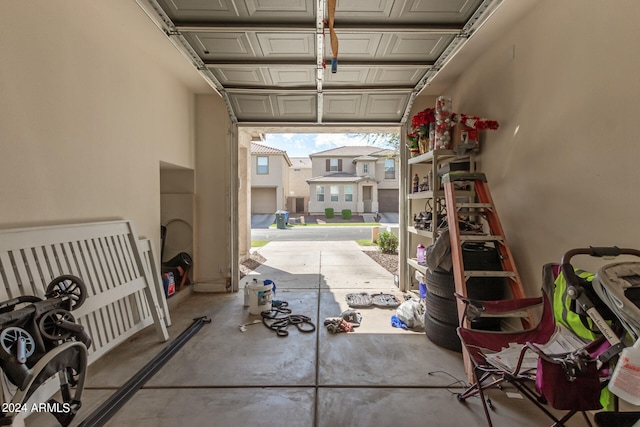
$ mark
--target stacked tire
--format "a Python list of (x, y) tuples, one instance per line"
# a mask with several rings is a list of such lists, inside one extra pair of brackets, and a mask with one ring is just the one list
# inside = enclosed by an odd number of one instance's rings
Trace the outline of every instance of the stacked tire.
[[(425, 276), (425, 283), (427, 288), (425, 322), (425, 332), (427, 336), (434, 344), (453, 351), (461, 352), (461, 344), (456, 330), (459, 325), (457, 309), (457, 302), (454, 296), (455, 284), (452, 273), (441, 270), (431, 271), (427, 270)], [(499, 254), (495, 248), (481, 244), (464, 244), (463, 249), (463, 261), (467, 271), (475, 270), (496, 271), (502, 270)], [(467, 282), (467, 296), (472, 299), (483, 300), (499, 300), (504, 298), (506, 293), (506, 280), (501, 278), (471, 277)], [(486, 330), (500, 330), (500, 319), (492, 318), (483, 318), (472, 324), (472, 328)]]
[(442, 270), (431, 271), (427, 270), (425, 274), (425, 282), (427, 289), (425, 319), (424, 318), (426, 336), (435, 344), (441, 347), (458, 352), (462, 352), (462, 346), (456, 331), (459, 324), (455, 296), (454, 298), (455, 286), (453, 274)]

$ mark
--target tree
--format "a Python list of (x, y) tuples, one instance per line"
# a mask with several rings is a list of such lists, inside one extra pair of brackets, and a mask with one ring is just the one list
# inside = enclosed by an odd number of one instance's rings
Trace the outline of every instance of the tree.
[(355, 134), (359, 137), (369, 145), (385, 148), (388, 148), (394, 150), (399, 151), (400, 143), (400, 135), (397, 133), (362, 133), (360, 134)]

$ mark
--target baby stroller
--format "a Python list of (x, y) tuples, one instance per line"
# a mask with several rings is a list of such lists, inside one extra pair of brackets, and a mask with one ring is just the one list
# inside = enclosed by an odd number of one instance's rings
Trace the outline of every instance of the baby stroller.
[[(612, 248), (584, 248), (567, 251), (560, 264), (546, 264), (543, 269), (543, 293), (541, 297), (518, 300), (490, 301), (475, 301), (462, 298), (467, 307), (466, 314), (477, 318), (488, 315), (507, 317), (510, 312), (530, 312), (534, 306), (542, 306), (542, 314), (540, 320), (534, 327), (515, 332), (475, 330), (462, 326), (457, 330), (461, 340), (473, 363), (475, 384), (457, 397), (461, 402), (473, 395), (480, 395), (488, 425), (493, 425), (488, 408), (493, 409), (491, 401), (485, 398), (484, 390), (508, 382), (520, 391), (522, 395), (550, 417), (554, 426), (564, 425), (575, 413), (582, 412), (587, 423), (591, 424), (584, 411), (601, 409), (600, 395), (610, 373), (610, 366), (615, 357), (625, 346), (619, 338), (624, 332), (617, 312), (606, 305), (593, 290), (602, 284), (606, 288), (608, 279), (602, 277), (608, 267), (603, 267), (590, 283), (578, 275), (570, 262), (573, 256), (582, 254), (598, 257), (613, 257), (625, 254), (640, 256), (640, 250)], [(572, 309), (589, 320), (588, 324), (598, 331), (599, 338), (572, 351), (560, 354), (549, 353), (548, 348), (557, 348), (553, 340), (558, 319), (554, 318), (553, 300), (560, 293), (574, 303)], [(516, 349), (510, 366), (495, 363), (501, 359), (493, 356), (506, 348)], [(561, 271), (564, 276), (567, 288), (561, 290), (556, 288), (555, 279)], [(559, 418), (548, 409), (547, 405), (555, 409), (568, 411)], [(531, 363), (526, 358), (532, 353), (535, 357)], [(535, 389), (528, 385), (535, 381)]]
[[(70, 275), (64, 275), (56, 278), (48, 284), (45, 295), (46, 299), (35, 296), (22, 296), (0, 303), (0, 366), (3, 374), (1, 380), (2, 392), (0, 396), (2, 407), (0, 418), (0, 425), (11, 425), (18, 414), (34, 412), (48, 412), (55, 416), (59, 423), (64, 426), (69, 425), (81, 405), (81, 396), (85, 381), (87, 362), (87, 349), (92, 341), (82, 326), (76, 323), (71, 311), (77, 309), (84, 303), (87, 293), (85, 284), (80, 278)], [(27, 403), (29, 399), (44, 382), (56, 374), (59, 378), (62, 403), (52, 399), (46, 402)]]

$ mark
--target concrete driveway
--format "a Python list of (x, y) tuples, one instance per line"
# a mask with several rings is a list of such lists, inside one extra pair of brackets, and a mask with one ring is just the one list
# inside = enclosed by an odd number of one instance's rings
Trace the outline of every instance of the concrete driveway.
[(399, 223), (399, 213), (379, 213), (380, 219), (378, 222), (381, 224), (388, 225), (398, 225)]

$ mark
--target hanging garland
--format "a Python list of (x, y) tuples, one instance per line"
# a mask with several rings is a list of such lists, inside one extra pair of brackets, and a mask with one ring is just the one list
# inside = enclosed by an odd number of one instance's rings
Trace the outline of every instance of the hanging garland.
[[(442, 108), (427, 108), (419, 112), (412, 117), (412, 132), (407, 135), (407, 146), (412, 152), (417, 149), (422, 138), (433, 138), (433, 135), (429, 135), (431, 123), (434, 124), (436, 139), (435, 143), (439, 148), (438, 141), (438, 136), (440, 136), (440, 143), (448, 147), (451, 140), (451, 129), (458, 124), (464, 125), (467, 129), (479, 131), (482, 130), (495, 130), (499, 128), (499, 124), (496, 120), (492, 120), (471, 115), (454, 113), (450, 111), (450, 98), (440, 97), (436, 105)], [(443, 120), (443, 114), (447, 115)], [(444, 103), (447, 100), (449, 104)], [(432, 140), (431, 144), (435, 144)]]
[(452, 121), (456, 123), (460, 123), (465, 125), (472, 129), (483, 130), (489, 129), (490, 130), (496, 130), (500, 127), (497, 121), (464, 114), (456, 115), (455, 113)]

